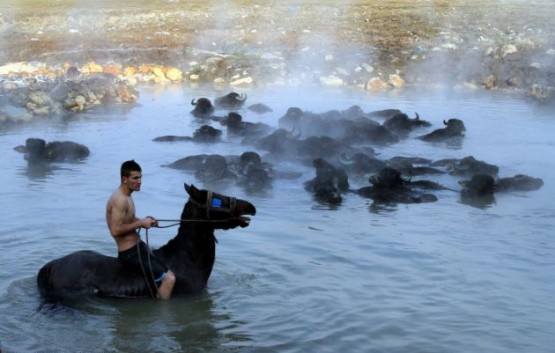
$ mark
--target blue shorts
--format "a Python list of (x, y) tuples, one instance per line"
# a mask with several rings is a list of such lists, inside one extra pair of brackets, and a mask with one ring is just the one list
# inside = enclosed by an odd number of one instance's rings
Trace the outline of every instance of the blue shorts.
[(152, 272), (155, 282), (157, 283), (161, 282), (166, 275), (168, 270), (164, 263), (162, 262), (154, 256), (144, 241), (140, 241), (137, 246), (135, 246), (129, 249), (118, 253), (118, 258), (125, 264), (139, 271), (146, 273), (149, 278)]

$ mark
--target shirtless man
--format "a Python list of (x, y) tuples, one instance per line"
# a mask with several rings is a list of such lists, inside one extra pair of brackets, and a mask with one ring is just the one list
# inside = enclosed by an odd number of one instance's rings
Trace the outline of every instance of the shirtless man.
[(175, 276), (161, 261), (154, 257), (146, 243), (140, 240), (138, 229), (143, 228), (148, 229), (157, 225), (157, 220), (150, 216), (140, 219), (135, 216), (135, 206), (131, 194), (135, 191), (140, 191), (142, 179), (141, 167), (133, 160), (124, 162), (121, 166), (121, 184), (113, 193), (107, 203), (106, 210), (106, 221), (111, 234), (117, 244), (118, 252), (118, 258), (128, 265), (145, 271), (148, 275), (153, 274), (155, 283), (158, 288), (157, 295), (158, 299), (170, 299), (175, 282)]

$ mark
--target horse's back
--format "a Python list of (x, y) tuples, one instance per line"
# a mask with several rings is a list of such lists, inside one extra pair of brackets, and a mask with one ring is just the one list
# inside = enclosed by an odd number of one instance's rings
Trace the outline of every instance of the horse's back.
[(116, 258), (104, 255), (94, 251), (82, 250), (51, 261), (46, 264), (39, 270), (37, 278), (37, 285), (40, 293), (44, 298), (52, 300), (71, 299), (87, 296), (140, 297), (144, 297), (145, 280), (134, 271), (129, 270)]

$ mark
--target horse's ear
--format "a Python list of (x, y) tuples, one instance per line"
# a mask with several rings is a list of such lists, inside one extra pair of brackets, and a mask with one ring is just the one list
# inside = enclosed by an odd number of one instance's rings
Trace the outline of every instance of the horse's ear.
[(184, 183), (184, 187), (186, 191), (189, 195), (194, 197), (193, 193), (194, 194), (198, 193), (198, 189), (192, 184), (190, 184)]

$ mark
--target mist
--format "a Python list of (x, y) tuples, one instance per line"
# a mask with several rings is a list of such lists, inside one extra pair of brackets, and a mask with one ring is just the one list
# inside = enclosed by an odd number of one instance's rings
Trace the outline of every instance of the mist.
[(422, 88), (455, 88), (518, 91), (525, 96), (535, 89), (549, 99), (554, 85), (553, 71), (555, 52), (553, 20), (554, 6), (548, 1), (493, 1), (476, 7), (472, 1), (369, 2), (352, 0), (335, 3), (304, 1), (246, 3), (237, 1), (159, 1), (151, 3), (129, 2), (115, 4), (108, 1), (100, 3), (57, 1), (52, 5), (36, 11), (23, 2), (14, 1), (0, 14), (0, 36), (4, 44), (0, 49), (0, 65), (24, 61), (45, 62), (50, 68), (64, 63), (79, 67), (91, 61), (101, 65), (138, 66), (144, 65), (175, 67), (183, 72), (183, 82), (215, 85), (219, 89), (239, 88), (250, 89), (266, 86), (315, 86), (362, 89), (370, 92)]

